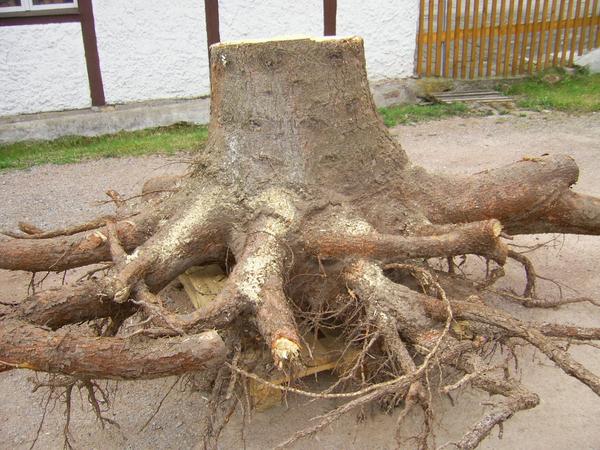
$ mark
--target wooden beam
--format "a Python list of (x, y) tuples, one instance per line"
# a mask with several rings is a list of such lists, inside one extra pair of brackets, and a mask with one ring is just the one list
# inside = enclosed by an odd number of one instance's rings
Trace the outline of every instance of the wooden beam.
[(209, 53), (209, 62), (210, 60), (210, 45), (220, 42), (219, 6), (218, 0), (205, 0), (205, 15), (207, 38), (207, 45)]
[[(477, 28), (471, 28), (455, 30), (454, 29), (447, 33), (442, 31), (440, 39), (444, 40), (448, 39), (452, 40), (456, 38), (461, 39), (476, 39), (481, 32), (479, 25)], [(548, 30), (568, 29), (575, 28), (579, 29), (580, 27), (585, 25), (585, 19), (583, 17), (576, 19), (564, 20), (560, 22), (556, 21), (549, 26)], [(484, 34), (491, 33), (493, 27), (495, 36), (508, 36), (513, 36), (512, 31), (509, 35), (508, 24), (506, 23), (502, 25), (496, 25), (492, 27), (488, 26), (484, 27)], [(589, 17), (590, 26), (600, 27), (600, 16)], [(532, 27), (541, 23), (541, 21), (535, 22), (531, 21), (522, 24), (522, 27)], [(428, 44), (429, 38), (427, 34), (419, 36), (419, 40), (424, 44)], [(431, 40), (434, 44), (438, 38), (438, 32), (432, 31), (431, 36)]]
[(337, 0), (323, 0), (324, 22), (324, 36), (336, 36), (336, 28), (337, 6)]
[(91, 97), (92, 106), (102, 106), (106, 104), (98, 51), (94, 17), (93, 12), (92, 0), (79, 0), (79, 8), (84, 49)]

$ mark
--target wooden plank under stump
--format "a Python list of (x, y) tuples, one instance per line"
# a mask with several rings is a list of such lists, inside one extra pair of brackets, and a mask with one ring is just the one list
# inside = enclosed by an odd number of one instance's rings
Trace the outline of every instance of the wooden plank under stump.
[[(348, 347), (347, 342), (340, 336), (328, 336), (316, 339), (312, 334), (304, 337), (304, 342), (310, 346), (311, 352), (304, 346), (301, 351), (301, 360), (306, 365), (303, 369), (294, 374), (293, 379), (278, 372), (267, 378), (270, 382), (279, 385), (325, 371), (333, 370), (342, 373), (350, 368), (359, 354), (359, 349)], [(196, 309), (200, 309), (213, 300), (223, 287), (227, 276), (220, 266), (215, 264), (198, 267), (191, 267), (178, 277), (181, 282), (191, 302)], [(283, 392), (265, 385), (254, 380), (249, 380), (249, 392), (254, 408), (259, 411), (264, 411), (282, 402)], [(260, 354), (264, 349), (256, 347), (257, 359), (262, 359)]]
[[(326, 371), (334, 371), (341, 374), (352, 367), (360, 352), (358, 348), (348, 346), (346, 341), (340, 336), (336, 337), (324, 337), (316, 340), (312, 334), (311, 336), (305, 336), (304, 340), (312, 348), (312, 358), (305, 347), (302, 348), (301, 359), (306, 365), (304, 369), (296, 373), (292, 377), (282, 376), (280, 371), (271, 376), (266, 379), (271, 382), (278, 385), (284, 385), (295, 380)], [(251, 379), (249, 383), (249, 392), (254, 408), (258, 411), (263, 411), (282, 403), (284, 392)]]
[(213, 300), (223, 287), (227, 276), (218, 263), (199, 267), (195, 266), (188, 269), (182, 274), (179, 277), (190, 300), (196, 309), (200, 309)]

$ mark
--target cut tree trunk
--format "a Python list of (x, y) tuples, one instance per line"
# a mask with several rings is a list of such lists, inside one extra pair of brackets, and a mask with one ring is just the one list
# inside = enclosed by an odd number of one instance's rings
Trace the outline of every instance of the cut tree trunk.
[[(326, 394), (291, 390), (301, 395), (352, 399), (348, 403), (321, 418), (314, 427), (295, 434), (287, 444), (321, 429), (341, 414), (370, 401), (405, 401), (406, 413), (413, 407), (422, 407), (428, 431), (432, 422), (426, 387), (429, 371), (435, 365), (450, 365), (476, 387), (506, 397), (506, 401), (469, 430), (457, 447), (474, 448), (491, 430), (518, 411), (536, 406), (539, 400), (512, 378), (503, 379), (477, 355), (486, 344), (521, 339), (538, 348), (567, 373), (600, 394), (600, 379), (575, 361), (554, 340), (558, 338), (598, 340), (599, 330), (524, 322), (484, 304), (476, 288), (455, 274), (438, 274), (423, 262), (430, 258), (449, 259), (449, 272), (455, 272), (452, 257), (469, 254), (481, 255), (494, 268), (486, 286), (498, 279), (507, 260), (514, 259), (525, 267), (529, 287), (525, 297), (512, 296), (532, 306), (544, 306), (543, 299), (534, 298), (535, 271), (526, 257), (509, 250), (510, 234), (557, 232), (600, 235), (600, 199), (571, 191), (579, 172), (571, 157), (559, 155), (526, 158), (511, 165), (469, 176), (451, 176), (431, 173), (412, 164), (399, 144), (390, 136), (375, 108), (367, 81), (362, 39), (297, 39), (219, 44), (211, 47), (211, 118), (208, 143), (185, 176), (148, 181), (138, 204), (129, 204), (113, 191), (108, 193), (117, 206), (117, 215), (62, 230), (45, 231), (27, 223), (0, 242), (0, 269), (54, 272), (104, 262), (111, 264), (105, 275), (54, 290), (37, 292), (15, 306), (0, 308), (0, 368), (26, 368), (84, 378), (149, 378), (204, 370), (216, 376), (212, 393), (229, 401), (245, 376), (274, 389), (290, 389), (260, 380), (265, 364), (243, 356), (266, 348), (265, 361), (284, 373), (279, 379), (293, 379), (292, 372), (305, 373), (301, 354), (309, 350), (303, 334), (344, 336), (360, 355)], [(189, 268), (206, 264), (220, 264), (228, 275), (216, 297), (192, 313), (177, 313), (163, 306), (161, 290)], [(87, 328), (74, 325), (95, 320), (99, 336), (91, 337)], [(428, 445), (427, 434), (419, 442)], [(361, 389), (347, 388), (358, 382)]]

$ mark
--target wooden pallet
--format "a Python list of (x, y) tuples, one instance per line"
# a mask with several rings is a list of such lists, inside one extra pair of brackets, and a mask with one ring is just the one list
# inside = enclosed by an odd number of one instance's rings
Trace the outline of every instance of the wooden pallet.
[(514, 99), (497, 91), (491, 90), (472, 90), (474, 91), (456, 92), (456, 91), (432, 93), (430, 97), (437, 102), (446, 103), (463, 102), (467, 103), (471, 102), (484, 103), (491, 103), (500, 102), (505, 103), (514, 101)]

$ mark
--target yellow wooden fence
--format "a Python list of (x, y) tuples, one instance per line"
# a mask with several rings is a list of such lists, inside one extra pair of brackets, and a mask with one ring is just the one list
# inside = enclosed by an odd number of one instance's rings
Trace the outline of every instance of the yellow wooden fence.
[(420, 12), (417, 48), (417, 76), (438, 76), (467, 79), (511, 76), (538, 71), (550, 66), (572, 65), (574, 57), (594, 48), (600, 47), (600, 9), (599, 0), (420, 0)]

